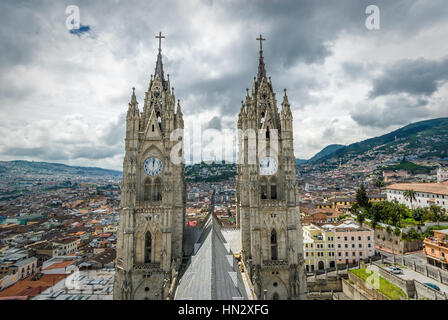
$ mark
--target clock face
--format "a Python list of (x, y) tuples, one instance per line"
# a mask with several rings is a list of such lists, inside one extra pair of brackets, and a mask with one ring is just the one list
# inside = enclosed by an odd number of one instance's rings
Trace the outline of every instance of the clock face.
[(144, 169), (146, 173), (150, 176), (156, 176), (160, 174), (163, 170), (163, 163), (160, 159), (153, 157), (146, 159), (144, 163)]
[(272, 175), (276, 173), (278, 168), (278, 166), (277, 162), (274, 158), (268, 157), (264, 157), (266, 158), (261, 159), (259, 164), (260, 172), (261, 175)]

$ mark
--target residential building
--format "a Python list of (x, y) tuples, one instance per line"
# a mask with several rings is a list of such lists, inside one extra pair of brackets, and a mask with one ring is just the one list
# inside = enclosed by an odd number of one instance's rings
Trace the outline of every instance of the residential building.
[(61, 239), (54, 241), (53, 240), (53, 245), (56, 250), (54, 255), (59, 256), (63, 256), (72, 254), (77, 252), (80, 241), (78, 238), (63, 238), (65, 239)]
[(6, 273), (4, 273), (0, 274), (0, 291), (12, 285), (18, 281), (19, 279), (19, 275), (15, 270), (11, 270)]
[(338, 225), (327, 224), (322, 226), (322, 228), (335, 233), (335, 244), (337, 264), (347, 264), (356, 263), (361, 260), (374, 256), (375, 252), (374, 231), (367, 228), (361, 227), (352, 220), (348, 220)]
[(31, 257), (24, 259), (20, 260), (15, 263), (11, 265), (10, 265), (8, 269), (14, 273), (18, 273), (18, 280), (24, 279), (37, 271), (37, 258), (35, 257)]
[(316, 270), (322, 270), (336, 267), (335, 232), (332, 230), (327, 230), (311, 223), (310, 225), (303, 225), (303, 244), (305, 263), (305, 268), (307, 272), (312, 272)]
[(444, 269), (448, 270), (448, 230), (434, 230), (434, 236), (424, 239), (424, 252), (426, 256), (428, 263)]
[(405, 198), (404, 193), (408, 190), (414, 190), (416, 193), (416, 199), (412, 201), (412, 207), (429, 207), (432, 205), (437, 205), (443, 208), (448, 209), (448, 182), (441, 183), (400, 183), (391, 185), (386, 188), (387, 192), (387, 200), (390, 201), (396, 200), (400, 203), (404, 204), (410, 208), (411, 208), (411, 203), (410, 199)]
[(437, 182), (441, 183), (442, 182), (448, 181), (448, 168), (439, 168), (437, 172)]

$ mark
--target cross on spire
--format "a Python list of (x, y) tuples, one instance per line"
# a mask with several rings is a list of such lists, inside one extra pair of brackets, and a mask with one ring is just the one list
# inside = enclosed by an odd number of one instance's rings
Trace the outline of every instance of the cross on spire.
[(160, 31), (158, 36), (156, 36), (154, 37), (159, 39), (159, 51), (161, 51), (161, 42), (162, 38), (166, 38), (165, 37), (164, 35), (163, 37)]
[(256, 40), (260, 41), (260, 51), (262, 51), (262, 41), (263, 41), (267, 40), (261, 36), (263, 35), (261, 33), (259, 38), (256, 38)]

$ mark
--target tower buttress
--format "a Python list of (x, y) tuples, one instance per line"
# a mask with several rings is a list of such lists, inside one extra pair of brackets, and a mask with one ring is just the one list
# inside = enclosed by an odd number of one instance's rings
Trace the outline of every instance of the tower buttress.
[(169, 76), (165, 80), (161, 51), (161, 40), (163, 36), (159, 32), (159, 47), (154, 75), (150, 77), (149, 86), (145, 94), (143, 111), (140, 115), (134, 87), (126, 116), (125, 156), (123, 163), (123, 176), (120, 209), (120, 225), (117, 244), (117, 267), (114, 286), (114, 299), (122, 300), (165, 299), (173, 298), (176, 279), (183, 254), (183, 233), (186, 201), (185, 170), (183, 161), (174, 163), (171, 158), (171, 149), (179, 144), (183, 145), (183, 140), (171, 141), (170, 136), (177, 126), (183, 128), (183, 121), (180, 109), (175, 113), (174, 90), (170, 90), (170, 81)]
[[(283, 98), (281, 113), (278, 111), (276, 98), (271, 78), (267, 78), (261, 42), (265, 40), (260, 34), (260, 52), (257, 75), (253, 80), (251, 96), (246, 89), (246, 103), (243, 102), (238, 117), (239, 139), (238, 143), (237, 194), (237, 218), (241, 233), (242, 261), (258, 299), (306, 299), (306, 279), (304, 275), (302, 233), (297, 192), (297, 183), (293, 145), (292, 115), (286, 91)], [(252, 129), (257, 139), (249, 139), (247, 129)], [(254, 150), (256, 162), (251, 164), (247, 161)]]

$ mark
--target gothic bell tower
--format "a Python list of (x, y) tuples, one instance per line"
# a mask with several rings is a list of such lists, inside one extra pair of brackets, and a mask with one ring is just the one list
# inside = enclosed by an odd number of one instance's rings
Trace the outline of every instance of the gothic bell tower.
[(125, 154), (123, 165), (123, 179), (121, 187), (120, 224), (117, 246), (117, 256), (114, 289), (114, 300), (156, 300), (172, 298), (182, 257), (182, 244), (186, 199), (185, 171), (182, 151), (183, 147), (182, 134), (184, 126), (180, 104), (175, 102), (174, 88), (170, 88), (169, 74), (165, 79), (161, 50), (161, 40), (165, 37), (158, 33), (159, 46), (154, 76), (150, 78), (148, 90), (145, 94), (143, 112), (139, 110), (134, 87), (127, 112), (126, 123)]
[(242, 104), (238, 119), (239, 137), (238, 141), (237, 188), (237, 220), (241, 233), (242, 261), (251, 280), (254, 292), (258, 299), (306, 299), (306, 278), (304, 272), (302, 229), (300, 221), (298, 192), (293, 145), (293, 119), (285, 88), (281, 112), (278, 112), (276, 98), (270, 77), (267, 77), (263, 57), (262, 43), (264, 39), (260, 34), (260, 55), (257, 75), (254, 79), (251, 92), (247, 89), (246, 97)]

